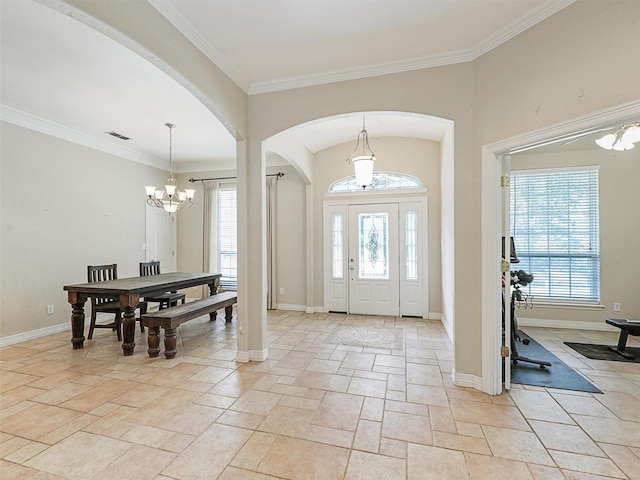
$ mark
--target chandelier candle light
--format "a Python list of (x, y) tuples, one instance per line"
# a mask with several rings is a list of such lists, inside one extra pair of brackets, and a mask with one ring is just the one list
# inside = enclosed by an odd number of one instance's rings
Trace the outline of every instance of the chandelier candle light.
[[(352, 153), (347, 157), (346, 161), (354, 166), (356, 181), (358, 185), (362, 186), (363, 190), (373, 181), (373, 166), (376, 159), (374, 153), (369, 146), (368, 135), (365, 125), (365, 119), (363, 116), (363, 126), (362, 130), (358, 135), (356, 147)], [(360, 146), (362, 143), (362, 150), (360, 155), (358, 155)]]
[(147, 197), (147, 204), (161, 208), (170, 214), (187, 206), (191, 207), (193, 204), (193, 200), (195, 193), (195, 189), (186, 189), (183, 191), (177, 190), (177, 182), (172, 170), (172, 129), (176, 126), (171, 123), (166, 123), (170, 133), (169, 140), (169, 163), (170, 171), (169, 175), (165, 181), (164, 190), (157, 190), (155, 186), (145, 186)]

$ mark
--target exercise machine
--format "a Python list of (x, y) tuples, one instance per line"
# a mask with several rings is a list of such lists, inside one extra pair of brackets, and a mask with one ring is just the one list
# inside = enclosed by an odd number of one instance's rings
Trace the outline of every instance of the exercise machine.
[[(520, 287), (526, 286), (533, 281), (533, 274), (528, 273), (523, 270), (510, 271), (509, 281), (510, 283), (510, 314), (511, 319), (510, 358), (514, 366), (521, 362), (536, 364), (542, 369), (553, 366), (550, 362), (533, 359), (520, 355), (517, 346), (519, 341), (525, 346), (529, 344), (529, 339), (520, 339), (517, 318), (515, 312), (517, 302), (532, 307), (531, 298), (526, 294), (521, 291)], [(510, 263), (515, 264), (519, 263), (515, 248), (513, 237), (510, 237)], [(504, 333), (505, 313), (505, 295), (503, 292), (502, 299), (502, 317), (503, 331)], [(505, 240), (503, 236), (503, 258), (505, 258)], [(503, 276), (503, 288), (505, 285), (505, 279)]]
[(511, 357), (512, 364), (516, 365), (520, 362), (524, 362), (536, 364), (542, 369), (552, 366), (551, 362), (532, 359), (519, 354), (517, 346), (518, 341), (524, 345), (529, 345), (529, 339), (520, 339), (517, 318), (515, 312), (515, 308), (516, 302), (527, 302), (528, 298), (520, 289), (521, 286), (525, 286), (533, 281), (533, 275), (520, 270), (510, 272), (510, 282), (512, 287), (510, 303), (511, 319)]

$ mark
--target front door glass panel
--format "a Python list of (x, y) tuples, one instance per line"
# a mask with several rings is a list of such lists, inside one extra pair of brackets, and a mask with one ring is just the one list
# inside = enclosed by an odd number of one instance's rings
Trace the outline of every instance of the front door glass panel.
[(386, 213), (365, 213), (359, 214), (358, 231), (359, 278), (364, 279), (389, 279), (388, 239), (389, 235), (388, 214)]

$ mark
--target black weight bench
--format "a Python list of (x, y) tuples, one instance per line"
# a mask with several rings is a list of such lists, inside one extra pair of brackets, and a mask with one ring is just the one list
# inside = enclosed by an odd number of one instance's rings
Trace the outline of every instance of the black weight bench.
[(619, 354), (626, 358), (634, 359), (634, 357), (626, 351), (626, 344), (629, 335), (634, 336), (640, 336), (640, 321), (635, 321), (631, 322), (626, 319), (619, 319), (605, 318), (606, 323), (618, 328), (621, 330), (617, 346), (615, 347), (610, 346), (609, 348)]

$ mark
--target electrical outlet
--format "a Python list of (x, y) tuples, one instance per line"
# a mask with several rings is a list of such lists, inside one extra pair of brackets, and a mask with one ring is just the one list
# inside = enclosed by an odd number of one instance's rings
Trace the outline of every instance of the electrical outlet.
[(621, 310), (621, 304), (619, 303), (615, 303), (614, 302), (613, 307), (614, 312), (620, 312)]
[(47, 314), (50, 315), (54, 313), (54, 305), (47, 305)]
[(280, 288), (279, 290), (279, 294), (282, 295), (283, 295), (285, 291), (284, 288)]

